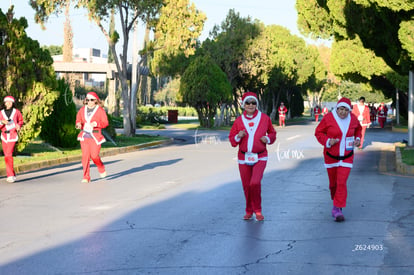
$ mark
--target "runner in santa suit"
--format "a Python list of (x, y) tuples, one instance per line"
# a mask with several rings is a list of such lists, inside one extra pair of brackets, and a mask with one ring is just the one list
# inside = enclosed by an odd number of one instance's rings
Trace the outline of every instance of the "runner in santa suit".
[(328, 109), (325, 105), (324, 108), (322, 110), (322, 115), (325, 116), (329, 113), (329, 110)]
[(279, 126), (281, 127), (285, 127), (285, 121), (286, 115), (288, 111), (286, 107), (282, 101), (279, 108), (278, 107), (279, 121)]
[(329, 179), (329, 185), (331, 196), (333, 203), (332, 215), (336, 221), (344, 221), (344, 216), (342, 212), (342, 208), (346, 207), (347, 191), (347, 181), (353, 164), (354, 154), (353, 148), (360, 145), (361, 133), (362, 128), (356, 116), (350, 113), (351, 107), (351, 101), (347, 98), (341, 98), (338, 102), (334, 111), (324, 117), (315, 130), (315, 136), (320, 144), (324, 145), (324, 160)]
[(89, 92), (86, 97), (84, 106), (78, 111), (76, 119), (76, 128), (83, 130), (77, 135), (81, 145), (82, 155), (83, 177), (82, 182), (86, 183), (90, 182), (90, 158), (95, 163), (101, 178), (106, 177), (107, 173), (99, 155), (102, 143), (106, 141), (101, 131), (108, 126), (108, 119), (105, 110), (101, 107), (99, 98), (95, 92)]
[(321, 112), (321, 111), (318, 105), (317, 106), (316, 105), (314, 109), (315, 121), (318, 122), (319, 120), (319, 116)]
[(15, 182), (16, 178), (14, 168), (13, 157), (13, 153), (16, 143), (18, 139), (18, 134), (23, 124), (23, 118), (21, 112), (17, 109), (16, 109), (14, 97), (10, 96), (6, 96), (4, 99), (4, 103), (1, 109), (0, 116), (0, 126), (1, 134), (2, 146), (6, 168), (6, 173), (7, 177), (6, 181), (11, 183)]
[(379, 123), (381, 128), (384, 128), (386, 121), (388, 110), (388, 108), (383, 104), (385, 103), (381, 103), (377, 110), (378, 120)]
[(377, 113), (377, 110), (373, 103), (371, 103), (369, 107), (370, 109), (370, 116), (371, 124), (372, 122), (375, 126), (376, 117)]
[(365, 100), (364, 96), (359, 98), (359, 103), (354, 105), (353, 106), (352, 112), (358, 119), (362, 127), (361, 138), (360, 146), (357, 148), (362, 149), (366, 130), (369, 125), (371, 124), (369, 107), (365, 105)]
[(264, 216), (262, 215), (261, 196), (261, 182), (266, 165), (268, 156), (266, 145), (274, 143), (276, 139), (276, 132), (269, 117), (257, 109), (258, 101), (256, 94), (251, 92), (246, 92), (242, 98), (242, 106), (245, 109), (243, 114), (236, 119), (230, 131), (229, 138), (230, 142), (233, 147), (239, 146), (238, 155), (239, 170), (243, 187), (246, 203), (246, 213), (243, 219), (248, 220), (252, 218), (254, 213), (258, 221), (264, 221)]

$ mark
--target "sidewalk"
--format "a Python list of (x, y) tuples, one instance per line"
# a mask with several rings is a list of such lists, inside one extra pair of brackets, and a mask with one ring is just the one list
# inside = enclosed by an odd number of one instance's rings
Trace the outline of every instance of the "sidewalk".
[[(14, 167), (16, 174), (37, 170), (43, 168), (56, 166), (67, 163), (76, 162), (81, 162), (81, 155), (76, 155), (74, 156), (69, 156), (51, 160), (47, 160), (31, 163), (16, 165)], [(172, 143), (172, 139), (164, 141), (155, 141), (137, 145), (123, 147), (113, 148), (105, 148), (101, 150), (100, 156), (102, 157), (111, 156), (119, 154), (131, 152), (148, 148), (158, 147)], [(0, 176), (6, 176), (6, 172), (3, 168), (0, 172)]]

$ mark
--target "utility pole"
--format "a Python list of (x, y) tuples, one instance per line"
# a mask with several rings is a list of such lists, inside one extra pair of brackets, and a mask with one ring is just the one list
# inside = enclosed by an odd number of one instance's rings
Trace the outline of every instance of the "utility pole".
[(400, 117), (399, 104), (399, 91), (397, 87), (396, 92), (396, 121), (397, 125), (400, 125), (400, 119), (399, 115)]
[(408, 102), (408, 146), (413, 148), (414, 144), (414, 112), (413, 114), (414, 108), (414, 72), (410, 70), (409, 73), (409, 81)]

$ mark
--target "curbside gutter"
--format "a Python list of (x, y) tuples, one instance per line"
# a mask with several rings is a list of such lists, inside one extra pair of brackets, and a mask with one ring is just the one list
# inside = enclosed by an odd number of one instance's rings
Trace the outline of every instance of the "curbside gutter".
[[(16, 165), (14, 167), (16, 174), (37, 170), (43, 168), (51, 167), (56, 166), (67, 163), (78, 162), (80, 163), (82, 158), (81, 155), (75, 155), (73, 156), (69, 156), (51, 160), (47, 160), (31, 163)], [(100, 152), (100, 156), (103, 157), (113, 156), (119, 154), (131, 152), (140, 150), (153, 148), (171, 144), (173, 142), (173, 138), (168, 140), (154, 141), (137, 145), (115, 148), (105, 148)], [(6, 172), (3, 168), (0, 172), (0, 176), (6, 176)]]

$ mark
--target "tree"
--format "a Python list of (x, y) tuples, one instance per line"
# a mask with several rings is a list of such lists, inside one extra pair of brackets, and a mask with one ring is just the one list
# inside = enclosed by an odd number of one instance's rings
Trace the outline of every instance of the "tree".
[[(281, 26), (274, 25), (266, 26), (262, 25), (260, 35), (253, 39), (246, 52), (242, 66), (244, 73), (249, 80), (251, 89), (255, 89), (261, 98), (261, 107), (267, 114), (270, 107), (270, 115), (272, 119), (276, 119), (277, 109), (281, 100), (287, 102), (289, 111), (292, 116), (300, 115), (304, 108), (292, 108), (292, 106), (303, 106), (303, 100), (300, 95), (300, 87), (310, 86), (311, 79), (324, 79), (326, 74), (326, 70), (321, 62), (319, 54), (316, 48), (306, 45), (304, 40), (294, 35), (290, 34), (289, 30)], [(297, 102), (292, 102), (292, 98)]]
[(156, 22), (155, 33), (155, 41), (154, 45), (149, 45), (149, 48), (153, 47), (154, 55), (152, 62), (152, 72), (156, 75), (160, 74), (162, 63), (178, 56), (183, 56), (187, 58), (195, 53), (197, 43), (197, 39), (201, 34), (206, 19), (207, 19), (205, 14), (196, 9), (196, 7), (193, 2), (190, 6), (189, 0), (165, 0), (165, 5), (162, 7), (159, 20)]
[(167, 83), (166, 83), (164, 87), (157, 92), (154, 96), (154, 100), (159, 103), (160, 103), (165, 106), (172, 106), (178, 101), (182, 101), (182, 97), (181, 99), (178, 92), (179, 90), (180, 84), (180, 80), (179, 78), (175, 78)]
[(401, 83), (400, 78), (395, 76), (395, 72), (406, 76), (413, 65), (414, 49), (412, 45), (412, 33), (410, 29), (414, 22), (412, 18), (414, 11), (414, 4), (404, 0), (390, 1), (378, 0), (328, 1), (306, 0), (297, 0), (296, 5), (298, 13), (298, 27), (301, 32), (314, 38), (334, 38), (333, 53), (339, 60), (334, 59), (334, 71), (345, 78), (349, 78), (354, 81), (371, 82), (371, 85), (375, 86), (381, 83), (385, 95), (391, 97), (395, 91), (387, 89), (390, 82), (397, 88), (404, 89), (407, 85)]
[[(112, 37), (114, 36), (116, 31), (115, 26), (115, 13), (114, 9), (111, 9), (110, 20), (108, 33), (110, 37)], [(112, 48), (108, 48), (108, 57), (107, 62), (110, 63), (115, 63), (114, 54), (111, 49)]]
[(209, 128), (214, 125), (214, 116), (216, 115), (217, 109), (222, 103), (226, 103), (231, 101), (231, 87), (224, 72), (220, 68), (208, 55), (200, 56), (194, 59), (184, 73), (181, 79), (180, 89), (179, 91), (182, 96), (184, 102), (195, 108), (197, 112), (201, 126)]
[[(412, 42), (414, 34), (414, 4), (412, 1), (398, 0), (393, 1), (379, 0), (350, 0), (329, 1), (307, 0), (298, 0), (297, 4), (299, 28), (303, 33), (311, 35), (315, 37), (333, 37), (335, 41), (350, 40), (360, 40), (364, 48), (372, 50), (376, 55), (384, 60), (386, 64), (396, 72), (403, 75), (407, 75), (414, 70), (414, 47)], [(408, 116), (409, 124), (409, 145), (414, 146), (414, 115)], [(413, 113), (414, 103), (410, 94), (407, 98), (411, 98), (408, 103), (411, 115)], [(384, 84), (384, 78), (374, 77), (372, 81), (374, 85), (379, 83)], [(400, 81), (395, 77), (391, 76), (388, 81), (398, 80), (392, 84), (399, 89)], [(387, 94), (395, 94), (394, 90), (383, 90)], [(393, 75), (392, 71), (384, 74), (385, 77)]]
[(72, 28), (71, 26), (69, 13), (70, 9), (70, 2), (67, 2), (65, 8), (65, 17), (66, 19), (64, 25), (64, 34), (63, 55), (63, 61), (66, 62), (72, 62), (73, 58), (73, 35)]
[(64, 47), (55, 45), (52, 45), (48, 46), (42, 46), (41, 49), (44, 50), (48, 50), (51, 56), (58, 55), (62, 55), (63, 53), (63, 48)]
[(52, 66), (53, 62), (48, 50), (41, 48), (38, 42), (28, 37), (25, 30), (28, 27), (26, 18), (13, 19), (13, 7), (11, 7), (5, 15), (0, 9), (0, 56), (3, 56), (0, 60), (0, 93), (1, 97), (11, 95), (17, 99), (17, 107), (22, 111), (24, 122), (17, 147), (18, 151), (22, 151), (28, 142), (38, 136), (41, 130), (41, 126), (45, 118), (51, 113), (53, 104), (58, 95), (56, 88), (57, 84), (55, 74)]
[(236, 109), (236, 114), (239, 114), (239, 104), (240, 92), (247, 90), (243, 81), (243, 72), (240, 67), (245, 57), (245, 53), (251, 41), (260, 34), (260, 29), (250, 17), (245, 18), (241, 18), (239, 13), (237, 13), (234, 9), (230, 9), (226, 18), (219, 27), (217, 24), (210, 33), (211, 39), (207, 39), (202, 45), (203, 50), (209, 53), (216, 63), (226, 75), (229, 82), (232, 88), (233, 100), (233, 104)]
[[(35, 21), (43, 25), (48, 19), (51, 14), (61, 12), (67, 2), (74, 2), (76, 8), (85, 8), (88, 10), (89, 18), (95, 22), (102, 32), (108, 41), (109, 47), (113, 53), (121, 85), (123, 104), (123, 113), (124, 135), (131, 136), (135, 134), (135, 117), (131, 117), (131, 109), (136, 107), (136, 102), (131, 102), (131, 98), (136, 98), (131, 92), (128, 82), (128, 64), (127, 60), (129, 39), (131, 30), (137, 20), (141, 20), (145, 22), (155, 17), (158, 13), (163, 3), (163, 0), (96, 0), (92, 1), (84, 0), (33, 0), (30, 5), (36, 10)], [(111, 36), (103, 25), (110, 15), (112, 9), (119, 13), (121, 23), (122, 37), (123, 39), (122, 52), (118, 57), (115, 45), (119, 39), (119, 35), (116, 31)]]
[(51, 144), (51, 145), (63, 148), (71, 148), (76, 147), (79, 143), (77, 140), (77, 136), (79, 132), (74, 126), (77, 112), (70, 89), (70, 86), (63, 79), (58, 81), (58, 89), (60, 93), (59, 98), (54, 102), (53, 111), (50, 116), (46, 117), (42, 125), (42, 129), (40, 135), (43, 140)]
[[(30, 2), (36, 13), (35, 18), (36, 22), (43, 24), (52, 13), (60, 13), (66, 2), (74, 2), (78, 8), (86, 8), (89, 14), (89, 18), (95, 22), (106, 38), (110, 48), (114, 55), (115, 62), (121, 84), (123, 107), (123, 114), (124, 134), (130, 136), (135, 134), (136, 123), (136, 117), (132, 114), (136, 114), (136, 95), (137, 89), (131, 90), (128, 81), (128, 65), (127, 61), (129, 41), (131, 30), (139, 19), (144, 23), (153, 22), (161, 10), (161, 18), (166, 11), (160, 9), (173, 5), (169, 10), (174, 11), (174, 7), (179, 8), (175, 3), (180, 3), (184, 0), (177, 1), (149, 0), (96, 0), (92, 1), (86, 0), (34, 0)], [(184, 27), (177, 40), (170, 34), (178, 34), (174, 32), (167, 32), (164, 36), (166, 41), (176, 41), (169, 46), (184, 49), (191, 48), (193, 43), (194, 35), (198, 35), (196, 30), (187, 16), (172, 16), (170, 21), (173, 27), (180, 26)], [(115, 46), (119, 39), (119, 35), (116, 31), (112, 36), (108, 33), (103, 24), (108, 18), (112, 9), (119, 13), (122, 33), (122, 53), (118, 56)], [(161, 28), (157, 36), (162, 32)]]

